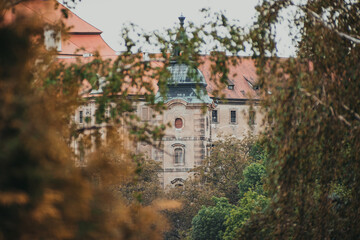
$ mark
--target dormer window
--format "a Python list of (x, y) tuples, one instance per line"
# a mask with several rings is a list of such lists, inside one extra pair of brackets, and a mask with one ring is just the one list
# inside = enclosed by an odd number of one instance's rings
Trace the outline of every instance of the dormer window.
[(233, 81), (229, 80), (228, 81), (228, 89), (230, 90), (234, 90), (234, 85)]
[(259, 87), (255, 82), (251, 76), (250, 79), (249, 79), (243, 75), (244, 78), (252, 89), (255, 90), (259, 90)]

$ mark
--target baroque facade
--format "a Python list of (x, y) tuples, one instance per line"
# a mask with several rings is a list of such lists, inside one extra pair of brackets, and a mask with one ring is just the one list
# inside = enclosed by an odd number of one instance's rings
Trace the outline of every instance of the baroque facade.
[(246, 58), (236, 58), (237, 64), (230, 67), (229, 75), (233, 78), (228, 80), (227, 88), (221, 90), (225, 97), (221, 99), (215, 98), (211, 93), (218, 88), (215, 83), (211, 81), (211, 62), (208, 56), (202, 56), (202, 65), (197, 69), (188, 64), (180, 63), (177, 59), (180, 53), (176, 46), (182, 42), (180, 38), (184, 35), (184, 17), (179, 17), (181, 27), (174, 43), (174, 48), (168, 69), (171, 75), (167, 85), (169, 90), (164, 100), (159, 93), (155, 96), (157, 101), (162, 101), (166, 104), (167, 108), (163, 115), (157, 115), (152, 118), (151, 109), (143, 104), (138, 104), (137, 111), (143, 121), (148, 121), (152, 124), (165, 124), (170, 123), (171, 127), (167, 128), (160, 148), (138, 142), (138, 150), (145, 153), (150, 158), (161, 163), (163, 171), (159, 174), (164, 187), (169, 186), (180, 186), (189, 177), (193, 174), (192, 169), (202, 164), (204, 158), (209, 155), (213, 142), (227, 136), (232, 136), (240, 139), (250, 135), (258, 135), (262, 128), (262, 116), (258, 108), (259, 99), (258, 90), (256, 86), (256, 70), (253, 60)]
[[(163, 171), (160, 175), (162, 181), (165, 187), (170, 185), (175, 186), (180, 185), (189, 177), (193, 174), (190, 170), (202, 164), (205, 157), (209, 156), (212, 145), (214, 141), (219, 140), (227, 136), (231, 136), (242, 139), (250, 135), (258, 135), (263, 128), (263, 118), (258, 106), (259, 99), (249, 99), (245, 96), (241, 98), (234, 92), (241, 87), (241, 82), (237, 79), (223, 91), (228, 93), (226, 98), (220, 100), (210, 96), (208, 89), (211, 87), (202, 71), (195, 69), (198, 73), (200, 82), (196, 82), (191, 79), (186, 79), (186, 73), (189, 67), (174, 61), (169, 67), (173, 77), (174, 81), (170, 81), (168, 85), (169, 91), (168, 98), (164, 101), (168, 109), (161, 115), (156, 115), (152, 116), (151, 108), (142, 103), (137, 106), (137, 111), (142, 121), (147, 121), (152, 124), (165, 124), (170, 123), (171, 127), (166, 128), (165, 133), (159, 148), (142, 143), (138, 143), (137, 150), (146, 154), (149, 158), (161, 163)], [(197, 84), (206, 89), (206, 95), (200, 98), (196, 97), (195, 85)], [(256, 92), (256, 88), (250, 90)], [(250, 83), (247, 83), (251, 89)], [(245, 90), (239, 90), (240, 93)]]
[[(180, 30), (175, 41), (170, 64), (168, 69), (172, 76), (168, 79), (168, 92), (165, 99), (158, 92), (155, 100), (164, 102), (167, 108), (162, 115), (152, 113), (152, 109), (141, 101), (136, 105), (136, 111), (142, 121), (157, 125), (170, 123), (171, 127), (166, 128), (164, 137), (158, 147), (140, 142), (134, 147), (130, 143), (127, 147), (131, 150), (144, 153), (147, 157), (161, 163), (162, 169), (159, 176), (163, 186), (179, 186), (193, 174), (191, 170), (202, 164), (205, 157), (209, 155), (213, 142), (227, 136), (233, 136), (237, 138), (243, 138), (249, 135), (257, 135), (262, 129), (263, 119), (258, 107), (260, 97), (256, 88), (256, 71), (254, 62), (251, 58), (239, 57), (234, 58), (236, 65), (230, 65), (228, 84), (220, 93), (225, 97), (221, 99), (216, 98), (212, 93), (219, 88), (211, 79), (211, 64), (210, 57), (206, 55), (200, 57), (202, 64), (197, 68), (180, 62), (176, 59), (181, 53), (178, 47), (181, 43), (181, 38), (186, 36), (184, 26), (185, 17), (180, 17)], [(69, 34), (66, 38), (57, 33), (54, 39), (48, 37), (53, 35), (49, 29), (45, 30), (46, 45), (58, 50), (58, 60), (65, 63), (74, 63), (78, 57), (84, 62), (90, 61), (96, 52), (105, 58), (116, 59), (115, 51), (108, 46), (101, 37), (101, 31), (69, 11), (68, 17), (64, 22), (71, 27)], [(74, 120), (84, 135), (91, 134), (95, 127), (100, 130), (100, 134), (106, 134), (106, 124), (95, 124), (96, 98), (101, 92), (101, 84), (99, 89), (92, 89), (88, 82), (83, 80), (83, 88), (81, 93), (86, 93), (87, 103), (76, 110)], [(60, 18), (60, 10), (54, 12), (53, 1), (32, 0), (19, 4), (18, 9), (27, 14), (36, 14), (42, 17), (51, 24)], [(77, 141), (72, 141), (72, 147), (79, 158), (80, 164), (86, 163), (85, 154)], [(158, 59), (145, 58), (142, 60), (157, 63)]]

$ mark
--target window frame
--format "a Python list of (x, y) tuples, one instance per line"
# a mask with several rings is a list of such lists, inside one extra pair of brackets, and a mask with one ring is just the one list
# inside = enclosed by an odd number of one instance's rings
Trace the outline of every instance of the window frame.
[[(174, 126), (176, 130), (180, 130), (184, 128), (184, 119), (180, 117), (176, 117), (174, 121)], [(178, 119), (181, 120), (181, 127), (177, 128), (179, 127), (176, 127), (176, 122)]]
[[(237, 111), (234, 109), (230, 109), (230, 124), (237, 124)], [(235, 122), (234, 120), (233, 122), (233, 115), (232, 117), (233, 112), (235, 114), (234, 117)]]
[[(219, 123), (219, 113), (218, 109), (213, 109), (211, 115), (211, 122), (214, 123)], [(216, 112), (216, 121), (214, 121), (214, 112)]]
[(82, 124), (84, 119), (83, 116), (83, 110), (80, 110), (79, 113), (79, 123), (81, 123)]
[(151, 116), (150, 118), (151, 113), (150, 112), (150, 108), (147, 106), (141, 106), (141, 121), (146, 122), (150, 121), (150, 120)]
[(250, 126), (256, 125), (256, 111), (254, 109), (250, 109), (249, 112), (249, 117), (248, 121), (249, 120), (248, 122)]
[[(175, 147), (174, 150), (174, 164), (177, 165), (183, 165), (185, 164), (184, 149), (181, 147)], [(179, 154), (178, 153), (182, 154), (180, 155), (180, 159), (178, 158)]]
[[(185, 155), (185, 145), (180, 143), (174, 143), (176, 144), (172, 144), (171, 146), (173, 149), (173, 164), (176, 166), (181, 166), (185, 165), (186, 160)], [(182, 162), (177, 162), (177, 156), (176, 152), (177, 150), (181, 150), (182, 158)]]
[(174, 185), (175, 186), (183, 186), (183, 185), (185, 181), (184, 179), (180, 178), (177, 178), (173, 179), (170, 183)]

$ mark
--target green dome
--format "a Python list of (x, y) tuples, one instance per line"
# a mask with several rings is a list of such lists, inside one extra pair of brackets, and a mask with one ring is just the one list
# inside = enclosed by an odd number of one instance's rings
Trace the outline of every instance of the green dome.
[(179, 61), (179, 57), (181, 56), (181, 45), (185, 44), (186, 34), (183, 26), (185, 18), (184, 16), (179, 17), (181, 27), (180, 28), (176, 39), (174, 43), (174, 47), (172, 57), (173, 60), (170, 62), (170, 66), (166, 68), (170, 72), (170, 76), (167, 80), (168, 92), (167, 90), (166, 96), (161, 96), (160, 92), (156, 93), (155, 100), (157, 102), (161, 101), (166, 102), (176, 99), (180, 99), (185, 101), (188, 103), (204, 103), (209, 104), (213, 102), (208, 95), (206, 89), (207, 84), (205, 80), (204, 76), (200, 70), (190, 64), (186, 64)]
[(176, 85), (191, 84), (207, 86), (204, 76), (200, 70), (194, 67), (192, 67), (186, 64), (174, 63), (168, 67), (168, 70), (171, 74), (171, 76), (168, 80), (168, 85)]

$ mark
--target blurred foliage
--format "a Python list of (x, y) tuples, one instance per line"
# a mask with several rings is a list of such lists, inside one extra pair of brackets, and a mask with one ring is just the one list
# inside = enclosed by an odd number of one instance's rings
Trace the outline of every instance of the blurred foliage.
[(136, 156), (135, 160), (137, 163), (136, 173), (137, 173), (134, 177), (133, 181), (127, 182), (118, 186), (119, 194), (130, 203), (136, 201), (146, 206), (151, 204), (155, 200), (164, 196), (163, 188), (160, 183), (158, 174), (162, 171), (159, 163), (152, 160), (146, 159), (141, 156)]
[[(130, 146), (136, 141), (161, 137), (163, 126), (157, 127), (136, 124), (134, 117), (131, 117), (133, 99), (128, 98), (125, 91), (115, 99), (112, 94), (121, 92), (119, 85), (125, 80), (119, 78), (122, 72), (109, 61), (96, 56), (92, 62), (84, 64), (80, 62), (67, 67), (55, 60), (55, 51), (47, 51), (44, 47), (44, 22), (36, 16), (24, 16), (19, 12), (13, 22), (6, 22), (0, 17), (0, 153), (0, 239), (161, 239), (169, 226), (161, 211), (180, 208), (180, 203), (172, 200), (160, 200), (157, 195), (144, 196), (144, 204), (138, 199), (132, 199), (118, 190), (123, 186), (132, 186), (134, 180), (147, 183), (156, 179), (156, 167), (138, 160), (125, 146)], [(87, 77), (90, 81), (99, 74), (113, 80), (112, 84), (107, 84), (104, 95), (97, 100), (99, 106), (97, 114), (98, 125), (111, 121), (112, 125), (106, 125), (106, 140), (101, 141), (99, 132), (95, 131), (90, 135), (70, 123), (75, 109), (84, 103), (84, 99), (79, 96), (82, 80)], [(74, 138), (81, 139), (83, 151), (94, 149), (87, 157), (87, 165), (82, 167), (75, 167), (73, 150), (69, 145)], [(115, 113), (111, 119), (104, 119), (103, 110), (111, 103)], [(0, 13), (5, 14), (10, 2), (0, 1)], [(126, 63), (126, 57), (115, 61), (118, 65)], [(119, 131), (128, 121), (129, 131)], [(134, 189), (134, 192), (142, 192), (142, 190)]]
[[(257, 19), (248, 33), (220, 13), (211, 14), (204, 9), (205, 24), (197, 26), (190, 21), (179, 46), (172, 41), (180, 31), (169, 29), (166, 33), (138, 34), (134, 25), (123, 29), (122, 38), (126, 49), (115, 61), (105, 60), (96, 55), (91, 62), (68, 65), (59, 64), (42, 48), (44, 26), (38, 21), (29, 21), (20, 16), (10, 25), (1, 24), (0, 33), (0, 153), (0, 239), (145, 239), (159, 239), (169, 226), (160, 212), (164, 210), (177, 230), (171, 232), (174, 238), (181, 236), (188, 237), (191, 220), (194, 215), (193, 238), (201, 238), (214, 231), (213, 239), (223, 237), (249, 239), (358, 239), (360, 235), (359, 217), (360, 205), (360, 150), (359, 49), (359, 3), (355, 1), (290, 1), (264, 0), (257, 8)], [(185, 209), (169, 213), (166, 209), (179, 208), (179, 202), (157, 200), (156, 186), (149, 186), (154, 180), (155, 165), (148, 165), (128, 151), (128, 143), (141, 141), (152, 144), (163, 137), (165, 125), (155, 126), (139, 121), (134, 105), (137, 100), (144, 100), (158, 114), (165, 109), (163, 104), (155, 102), (154, 87), (149, 79), (157, 79), (160, 93), (165, 96), (169, 72), (167, 68), (174, 59), (169, 50), (175, 47), (180, 53), (175, 60), (196, 67), (202, 63), (200, 56), (204, 46), (211, 45), (211, 78), (221, 90), (227, 83), (230, 64), (235, 64), (227, 55), (237, 56), (245, 50), (246, 43), (250, 43), (257, 66), (258, 86), (262, 92), (262, 105), (272, 123), (266, 130), (265, 154), (252, 149), (248, 143), (236, 139), (215, 143), (211, 157), (205, 160), (203, 167), (196, 170), (200, 174), (180, 188), (169, 191), (168, 199), (181, 199)], [(86, 168), (74, 168), (73, 163), (74, 156), (68, 145), (74, 139), (81, 141), (84, 148), (91, 149), (93, 142), (84, 129), (69, 125), (71, 115), (77, 107), (89, 100), (79, 96), (79, 89), (84, 79), (88, 80), (94, 90), (102, 87), (103, 94), (97, 98), (96, 125), (107, 128), (107, 144), (100, 141), (99, 133), (94, 133), (96, 149), (89, 158)], [(276, 24), (284, 21), (282, 13), (294, 8), (296, 13), (286, 18), (299, 33), (293, 37), (299, 49), (295, 58), (277, 58)], [(145, 43), (158, 47), (162, 64), (155, 66), (142, 59), (141, 50)], [(201, 205), (210, 206), (212, 196), (227, 197), (229, 202), (222, 198), (213, 206), (200, 209)], [(1, 13), (18, 1), (0, 1)], [(134, 178), (144, 164), (144, 174)], [(220, 91), (214, 91), (213, 96), (221, 98)], [(267, 176), (261, 180), (264, 170), (263, 164), (267, 170)], [(233, 209), (232, 214), (226, 213), (222, 209)], [(203, 231), (199, 226), (206, 230), (212, 223), (215, 228)], [(261, 195), (261, 188), (266, 188), (266, 195)], [(100, 77), (106, 84), (101, 87)], [(134, 33), (140, 40), (133, 40)], [(140, 192), (137, 197), (131, 191)]]
[[(162, 113), (165, 108), (164, 103), (155, 101), (156, 86), (152, 80), (157, 79), (158, 90), (165, 98), (167, 81), (169, 77), (168, 65), (175, 60), (197, 68), (202, 63), (200, 58), (201, 48), (209, 42), (213, 42), (214, 50), (211, 55), (212, 78), (220, 89), (226, 86), (228, 78), (228, 66), (236, 61), (228, 61), (223, 52), (224, 46), (229, 46), (234, 54), (242, 50), (242, 39), (238, 34), (243, 30), (235, 26), (226, 27), (228, 21), (223, 14), (205, 15), (208, 21), (204, 25), (196, 26), (190, 21), (186, 30), (181, 30), (178, 45), (172, 41), (180, 32), (169, 28), (164, 36), (156, 32), (151, 34), (139, 33), (134, 25), (124, 28), (122, 32), (123, 45), (127, 48), (114, 60), (104, 60), (97, 53), (85, 63), (79, 60), (69, 65), (55, 59), (56, 51), (45, 51), (44, 46), (44, 28), (50, 26), (35, 16), (23, 16), (13, 8), (22, 1), (2, 1), (0, 3), (1, 18), (0, 59), (1, 93), (0, 130), (1, 142), (0, 239), (160, 239), (169, 228), (163, 213), (167, 214), (180, 232), (186, 232), (191, 227), (191, 221), (202, 205), (208, 205), (212, 196), (225, 194), (214, 188), (194, 182), (178, 192), (170, 191), (166, 201), (158, 198), (162, 196), (157, 177), (158, 165), (130, 151), (139, 142), (145, 142), (159, 148), (156, 144), (164, 135), (165, 125), (152, 125), (145, 121), (140, 121), (136, 108), (136, 102), (143, 101), (152, 108), (154, 114)], [(95, 116), (86, 116), (83, 126), (74, 123), (73, 114), (78, 107), (94, 101), (96, 106)], [(160, 59), (161, 65), (144, 60), (141, 52), (144, 42), (159, 48), (161, 53), (154, 58)], [(87, 159), (75, 168), (74, 161), (81, 160), (81, 156), (75, 156), (74, 150), (69, 147), (74, 141), (79, 144), (79, 154)], [(103, 90), (96, 98), (90, 97), (84, 86), (85, 79), (93, 89)], [(5, 24), (3, 17), (6, 11), (11, 11), (16, 17), (13, 22)], [(65, 37), (68, 29), (59, 21), (51, 27), (62, 32)], [(183, 210), (171, 213), (181, 205), (173, 199), (180, 199), (184, 204)], [(217, 26), (234, 34), (224, 36), (224, 32), (217, 34)], [(69, 7), (78, 1), (63, 1)], [(170, 52), (172, 48), (180, 53), (174, 57)], [(68, 17), (68, 10), (62, 10), (63, 17)], [(59, 4), (54, 1), (54, 9), (59, 9)], [(219, 91), (212, 94), (220, 97)], [(185, 210), (187, 214), (180, 216)], [(231, 184), (236, 187), (236, 181)]]
[[(257, 7), (258, 17), (250, 33), (254, 55), (257, 62), (260, 87), (263, 91), (263, 104), (264, 108), (273, 121), (266, 134), (271, 141), (267, 143), (269, 160), (268, 193), (271, 199), (268, 211), (254, 215), (243, 229), (239, 238), (244, 239), (358, 239), (360, 235), (359, 224), (360, 197), (359, 132), (360, 117), (359, 82), (359, 15), (360, 5), (358, 1), (292, 1), (288, 0), (280, 1), (266, 0)], [(276, 57), (276, 23), (287, 22), (299, 33), (295, 36), (291, 36), (298, 45), (298, 50), (296, 58), (281, 59)], [(284, 19), (284, 13), (294, 10), (295, 14), (289, 15)]]

